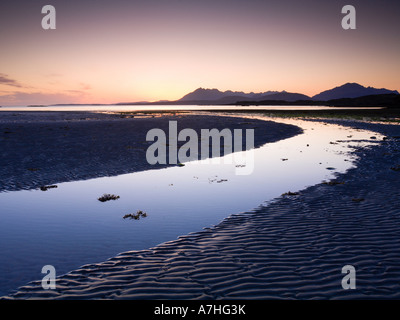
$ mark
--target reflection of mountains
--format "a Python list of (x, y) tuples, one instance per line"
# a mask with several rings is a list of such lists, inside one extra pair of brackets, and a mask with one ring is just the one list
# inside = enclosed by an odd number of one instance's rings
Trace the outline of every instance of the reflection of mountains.
[[(227, 105), (231, 104), (248, 105), (316, 105), (339, 106), (389, 106), (391, 107), (400, 106), (400, 97), (399, 92), (395, 90), (381, 89), (370, 87), (365, 87), (356, 83), (348, 83), (341, 86), (328, 90), (322, 92), (312, 97), (299, 93), (269, 91), (258, 93), (246, 93), (238, 91), (226, 91), (222, 92), (217, 89), (209, 89), (199, 88), (176, 101), (160, 101), (147, 104), (175, 105)], [(119, 103), (122, 104), (137, 104), (139, 103)], [(142, 102), (139, 104), (146, 104)]]

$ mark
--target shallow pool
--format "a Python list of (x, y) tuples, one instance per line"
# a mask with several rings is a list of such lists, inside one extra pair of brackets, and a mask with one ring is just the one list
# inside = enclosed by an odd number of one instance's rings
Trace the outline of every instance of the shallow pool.
[[(30, 281), (42, 278), (41, 270), (44, 265), (54, 265), (58, 276), (88, 263), (101, 262), (124, 251), (145, 249), (189, 233), (217, 224), (229, 215), (249, 211), (289, 191), (294, 192), (333, 178), (337, 172), (344, 172), (353, 166), (355, 156), (349, 153), (353, 147), (369, 145), (381, 137), (374, 133), (327, 124), (296, 120), (273, 120), (298, 125), (304, 129), (304, 133), (294, 137), (265, 145), (253, 151), (254, 159), (254, 171), (248, 175), (237, 175), (237, 164), (225, 164), (222, 158), (219, 164), (189, 163), (182, 167), (175, 167), (76, 182), (60, 183), (57, 188), (45, 191), (37, 190), (0, 193), (1, 210), (0, 215), (0, 297)], [(122, 218), (127, 214), (134, 214), (140, 209), (148, 215), (137, 220)], [(105, 193), (119, 195), (120, 199), (103, 202), (96, 200)]]

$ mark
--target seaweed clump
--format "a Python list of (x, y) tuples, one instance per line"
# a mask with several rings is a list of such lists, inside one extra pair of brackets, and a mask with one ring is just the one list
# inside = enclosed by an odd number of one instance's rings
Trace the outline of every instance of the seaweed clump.
[(47, 191), (49, 189), (58, 188), (58, 186), (56, 185), (47, 185), (45, 186), (41, 186), (40, 189), (42, 191)]
[(116, 195), (110, 194), (103, 194), (102, 196), (97, 199), (101, 202), (104, 202), (112, 200), (116, 200), (120, 198), (121, 197)]
[(147, 213), (142, 211), (143, 210), (138, 210), (136, 214), (128, 214), (124, 215), (123, 219), (138, 220), (141, 218), (143, 218), (147, 217)]

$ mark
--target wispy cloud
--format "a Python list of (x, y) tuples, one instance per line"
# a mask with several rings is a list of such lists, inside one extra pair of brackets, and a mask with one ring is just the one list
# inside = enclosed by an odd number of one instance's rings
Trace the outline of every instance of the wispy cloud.
[[(16, 105), (47, 104), (68, 103), (80, 103), (90, 98), (92, 88), (90, 84), (81, 81), (71, 88), (66, 88), (62, 90), (46, 90), (32, 87), (22, 84), (8, 75), (0, 72), (0, 105), (7, 106)], [(47, 77), (56, 79), (62, 76), (61, 74), (57, 74), (48, 74)], [(59, 88), (61, 85), (58, 80), (54, 80), (54, 84), (57, 84)]]
[(83, 98), (85, 97), (85, 93), (79, 90), (65, 90), (62, 92), (54, 93), (32, 92), (28, 93), (16, 91), (5, 95), (0, 95), (0, 105), (8, 106), (17, 105), (21, 105), (42, 104), (47, 105), (61, 103), (81, 103)]
[(80, 83), (81, 90), (89, 90), (93, 88), (89, 85), (90, 84), (85, 83)]
[(24, 86), (19, 83), (19, 82), (15, 80), (10, 78), (8, 75), (0, 73), (0, 85), (6, 85), (19, 88), (24, 88)]
[(59, 78), (63, 76), (61, 73), (49, 73), (44, 75), (47, 77), (54, 78)]

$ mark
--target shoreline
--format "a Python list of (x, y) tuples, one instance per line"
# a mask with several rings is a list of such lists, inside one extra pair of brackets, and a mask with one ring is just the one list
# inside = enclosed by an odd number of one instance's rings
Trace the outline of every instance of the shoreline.
[[(169, 231), (152, 231), (151, 226), (159, 227), (163, 220), (165, 210), (170, 207), (173, 218), (184, 213), (181, 208), (173, 209), (175, 201), (190, 210), (191, 204), (179, 199), (184, 194), (196, 196), (201, 186), (207, 181), (207, 175), (202, 168), (194, 169), (192, 174), (201, 180), (190, 179), (196, 191), (192, 192), (188, 189), (179, 190), (181, 184), (178, 177), (170, 176), (168, 183), (174, 182), (175, 188), (161, 189), (163, 178), (157, 179), (164, 170), (153, 170), (144, 172), (154, 167), (146, 163), (144, 148), (138, 150), (134, 148), (134, 142), (142, 143), (140, 137), (135, 136), (128, 141), (128, 134), (141, 133), (145, 139), (147, 129), (160, 128), (164, 127), (168, 130), (169, 120), (177, 120), (179, 129), (186, 128), (255, 128), (255, 148), (303, 132), (297, 126), (240, 118), (186, 114), (182, 117), (168, 113), (157, 117), (131, 118), (129, 114), (122, 120), (119, 115), (97, 115), (85, 113), (22, 113), (17, 117), (11, 115), (14, 127), (4, 123), (8, 119), (2, 114), (1, 122), (11, 133), (6, 134), (13, 149), (4, 148), (6, 153), (12, 151), (22, 160), (33, 155), (52, 158), (55, 168), (61, 168), (61, 174), (65, 173), (65, 166), (59, 166), (68, 162), (70, 155), (84, 150), (84, 146), (94, 142), (81, 137), (95, 137), (104, 144), (104, 140), (97, 138), (99, 134), (105, 137), (116, 154), (120, 155), (124, 153), (129, 156), (124, 159), (126, 163), (134, 159), (140, 159), (125, 167), (122, 161), (102, 163), (103, 167), (99, 170), (97, 162), (93, 164), (89, 157), (85, 158), (83, 165), (89, 164), (94, 170), (94, 175), (105, 172), (110, 175), (110, 165), (118, 170), (131, 172), (121, 174), (121, 187), (118, 186), (118, 177), (106, 177), (55, 184), (52, 172), (59, 173), (53, 168), (45, 167), (46, 171), (40, 170), (26, 173), (37, 176), (32, 185), (31, 180), (23, 178), (18, 179), (26, 190), (20, 192), (6, 191), (1, 194), (3, 203), (2, 254), (5, 259), (2, 265), (1, 291), (0, 296), (7, 294), (24, 284), (37, 279), (36, 272), (49, 263), (57, 266), (57, 273), (61, 275), (84, 264), (102, 261), (127, 250), (148, 248), (192, 231), (200, 230), (209, 223), (190, 228), (191, 224), (198, 225), (195, 219), (181, 219), (174, 226), (172, 219), (165, 221)], [(128, 235), (130, 229), (120, 223), (115, 215), (120, 211), (126, 213), (136, 208), (159, 213), (147, 221), (140, 231)], [(96, 199), (104, 192), (111, 192), (123, 196), (112, 208), (109, 203), (97, 209), (91, 199)], [(230, 214), (229, 209), (224, 216), (209, 209), (204, 219), (200, 211), (198, 221), (205, 219), (213, 224)], [(146, 203), (143, 199), (157, 197), (157, 190), (162, 192), (159, 206)], [(2, 158), (17, 168), (21, 166), (21, 162), (10, 156)], [(171, 166), (172, 172), (185, 174), (192, 164), (182, 168)], [(68, 262), (63, 262), (64, 256), (56, 251), (59, 246), (63, 252), (72, 251)], [(13, 141), (23, 140), (26, 135), (37, 144), (23, 143), (17, 146)], [(124, 176), (137, 175), (131, 181), (132, 186), (125, 185)], [(163, 204), (164, 196), (170, 194), (173, 198), (172, 202)], [(74, 234), (77, 223), (81, 232), (70, 239), (67, 234)], [(53, 245), (39, 244), (44, 237), (52, 241)], [(97, 157), (102, 150), (106, 157), (110, 149), (94, 150)], [(185, 231), (177, 233), (179, 226), (183, 227), (181, 220), (186, 222)], [(43, 192), (49, 187), (54, 187), (55, 191)], [(22, 149), (28, 144), (33, 152)], [(107, 228), (103, 231), (101, 225), (107, 221)], [(111, 233), (118, 225), (119, 233)], [(49, 142), (48, 131), (52, 136), (53, 142)], [(50, 179), (51, 183), (43, 183), (43, 179)], [(120, 138), (121, 130), (126, 135)], [(65, 132), (69, 133), (70, 137), (64, 137)], [(139, 243), (150, 243), (144, 247)], [(103, 246), (105, 253), (99, 253)], [(69, 148), (59, 148), (69, 144)], [(65, 154), (65, 160), (59, 153)], [(65, 241), (60, 237), (65, 234)], [(72, 244), (71, 249), (65, 249)], [(21, 258), (22, 262), (15, 264)], [(218, 170), (215, 174), (223, 173)], [(85, 253), (87, 246), (90, 250)], [(114, 124), (110, 128), (107, 124)], [(123, 148), (128, 144), (130, 148)], [(80, 167), (75, 172), (80, 172)]]
[[(39, 282), (29, 283), (7, 298), (18, 299), (40, 298), (59, 299), (337, 299), (400, 299), (400, 257), (400, 211), (399, 172), (392, 170), (397, 164), (400, 147), (400, 126), (331, 120), (323, 121), (370, 130), (387, 135), (387, 139), (372, 147), (358, 149), (360, 157), (356, 162), (356, 167), (338, 176), (336, 180), (345, 182), (337, 185), (319, 184), (302, 190), (299, 195), (281, 197), (266, 205), (262, 205), (250, 212), (230, 216), (214, 227), (183, 236), (150, 249), (122, 253), (102, 263), (86, 265), (57, 279), (57, 291), (43, 291)], [(343, 290), (341, 286), (341, 267), (349, 264), (354, 265), (357, 271), (357, 290)]]
[[(221, 130), (225, 128), (233, 129), (255, 129), (254, 142), (254, 149), (264, 144), (278, 141), (301, 133), (301, 129), (292, 125), (280, 124), (270, 121), (250, 120), (239, 117), (222, 117), (218, 115), (205, 115), (170, 113), (155, 113), (147, 116), (93, 113), (85, 112), (9, 112), (5, 111), (0, 114), (0, 147), (3, 151), (0, 155), (0, 192), (37, 189), (47, 185), (54, 185), (58, 183), (125, 174), (135, 172), (165, 168), (174, 165), (164, 164), (150, 165), (146, 159), (146, 150), (153, 142), (146, 141), (146, 133), (153, 128), (159, 128), (168, 133), (168, 127), (169, 121), (177, 121), (179, 130), (186, 128), (192, 128), (199, 134), (202, 128), (216, 129)], [(179, 141), (178, 148), (185, 143)]]

